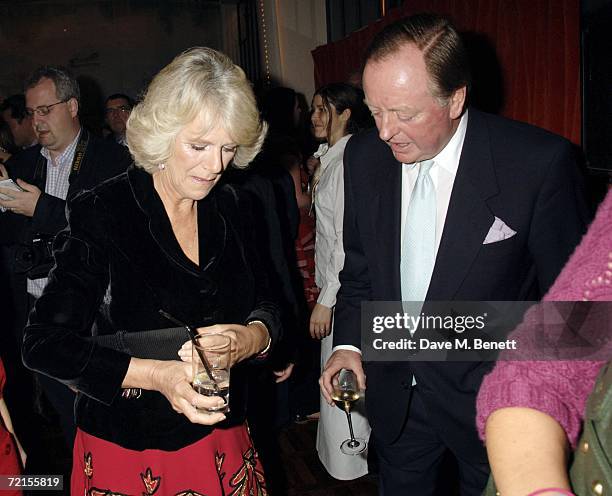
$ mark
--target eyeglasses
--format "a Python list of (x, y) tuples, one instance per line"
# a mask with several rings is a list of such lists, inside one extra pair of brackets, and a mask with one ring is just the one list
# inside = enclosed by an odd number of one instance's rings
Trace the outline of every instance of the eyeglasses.
[(128, 106), (123, 105), (125, 106), (114, 107), (110, 107), (105, 109), (105, 113), (107, 114), (120, 113), (126, 113), (130, 112), (131, 108)]
[(50, 105), (45, 105), (36, 107), (35, 109), (27, 108), (25, 110), (26, 115), (32, 118), (34, 114), (41, 116), (47, 116), (51, 111), (52, 107), (66, 102), (69, 100), (62, 100)]

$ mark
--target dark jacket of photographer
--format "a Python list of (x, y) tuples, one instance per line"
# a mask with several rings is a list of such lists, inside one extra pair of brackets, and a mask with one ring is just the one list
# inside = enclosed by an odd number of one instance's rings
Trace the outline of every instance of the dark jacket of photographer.
[[(14, 155), (7, 161), (6, 168), (11, 178), (15, 180), (19, 178), (38, 187), (42, 191), (31, 219), (17, 214), (5, 213), (7, 223), (11, 224), (11, 233), (2, 234), (2, 244), (12, 244), (16, 242), (29, 242), (33, 234), (55, 235), (67, 225), (65, 210), (66, 201), (54, 196), (45, 193), (47, 166), (47, 161), (41, 154), (41, 146), (37, 145)], [(87, 140), (87, 147), (78, 171), (71, 171), (69, 179), (68, 201), (83, 190), (92, 188), (98, 184), (125, 171), (131, 162), (131, 158), (126, 148), (103, 140), (82, 129), (80, 140)]]
[[(9, 247), (9, 253), (20, 252), (19, 247), (31, 245), (33, 238), (41, 236), (53, 237), (67, 225), (65, 209), (67, 201), (45, 193), (47, 166), (47, 161), (41, 154), (41, 146), (37, 145), (13, 155), (5, 165), (12, 180), (21, 179), (38, 187), (41, 192), (32, 218), (10, 212), (0, 214), (0, 244)], [(126, 148), (103, 140), (82, 129), (81, 138), (88, 141), (78, 172), (71, 172), (69, 178), (68, 201), (84, 190), (91, 189), (98, 184), (125, 171), (132, 160)], [(16, 316), (16, 328), (23, 328), (28, 311), (25, 273), (18, 273), (20, 263), (9, 263), (12, 290), (14, 295), (13, 305)]]

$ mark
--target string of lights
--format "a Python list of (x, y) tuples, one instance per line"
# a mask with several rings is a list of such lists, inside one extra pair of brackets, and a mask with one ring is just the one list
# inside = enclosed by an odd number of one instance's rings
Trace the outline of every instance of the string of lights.
[(263, 44), (264, 66), (264, 77), (266, 85), (270, 86), (271, 82), (270, 59), (269, 51), (269, 47), (266, 22), (264, 0), (259, 0), (260, 12), (260, 16), (262, 38)]

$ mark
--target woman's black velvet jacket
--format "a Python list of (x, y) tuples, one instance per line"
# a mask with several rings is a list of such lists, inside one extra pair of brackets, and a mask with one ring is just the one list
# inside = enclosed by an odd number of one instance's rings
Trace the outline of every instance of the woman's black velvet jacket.
[[(161, 201), (153, 186), (152, 175), (133, 167), (125, 173), (76, 198), (69, 206), (69, 228), (55, 240), (55, 265), (48, 284), (32, 311), (24, 339), (23, 358), (28, 367), (55, 378), (79, 391), (76, 402), (76, 421), (81, 430), (133, 450), (151, 449), (176, 450), (200, 439), (211, 431), (210, 427), (191, 424), (184, 416), (175, 412), (161, 392), (143, 391), (139, 399), (123, 399), (121, 386), (131, 358), (128, 354), (102, 346), (87, 337), (125, 331), (129, 332), (174, 327), (158, 313), (160, 309), (195, 327), (217, 323), (245, 323), (252, 320), (265, 321), (274, 342), (279, 338), (280, 328), (277, 307), (267, 299), (266, 283), (252, 245), (248, 211), (229, 186), (217, 186), (198, 204), (199, 266), (190, 261), (181, 250)], [(245, 395), (244, 380), (250, 366), (248, 360), (232, 368), (230, 401), (231, 413), (219, 427), (235, 425), (244, 421)]]

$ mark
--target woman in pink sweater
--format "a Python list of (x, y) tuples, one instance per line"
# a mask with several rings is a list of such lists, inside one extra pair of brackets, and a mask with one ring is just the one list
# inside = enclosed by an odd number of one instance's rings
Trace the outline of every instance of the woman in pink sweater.
[[(513, 356), (502, 356), (491, 373), (484, 380), (477, 400), (477, 423), (481, 438), (485, 439), (492, 471), (498, 491), (504, 496), (535, 494), (549, 496), (572, 493), (560, 491), (570, 489), (567, 473), (567, 455), (570, 447), (575, 447), (581, 428), (587, 397), (591, 391), (598, 373), (612, 351), (609, 338), (603, 337), (604, 349), (596, 355), (604, 361), (559, 360), (555, 361), (511, 361)], [(612, 192), (609, 192), (599, 209), (596, 217), (582, 241), (545, 297), (543, 301), (612, 301)], [(535, 328), (535, 312), (528, 312), (523, 323), (514, 331), (512, 337), (517, 340), (517, 348), (525, 350), (534, 345), (537, 335)], [(559, 488), (542, 492), (545, 488)]]

